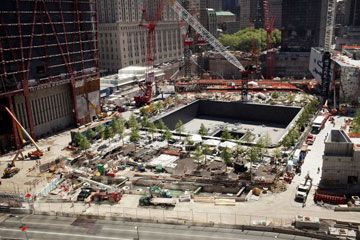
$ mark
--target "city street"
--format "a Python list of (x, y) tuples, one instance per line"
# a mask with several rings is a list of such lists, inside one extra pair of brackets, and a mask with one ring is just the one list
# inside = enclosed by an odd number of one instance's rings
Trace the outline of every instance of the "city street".
[[(29, 215), (25, 216), (17, 216), (9, 217), (0, 224), (0, 237), (8, 239), (36, 239), (60, 239), (74, 240), (81, 239), (98, 239), (119, 240), (134, 239), (139, 236), (139, 239), (171, 239), (175, 240), (186, 239), (200, 239), (251, 240), (286, 239), (301, 240), (310, 240), (310, 238), (281, 234), (267, 232), (245, 231), (229, 229), (212, 228), (202, 227), (192, 227), (175, 225), (155, 224), (126, 222), (102, 220), (82, 219), (58, 217), (40, 216)], [(27, 228), (27, 232), (22, 232), (20, 228), (23, 223)]]

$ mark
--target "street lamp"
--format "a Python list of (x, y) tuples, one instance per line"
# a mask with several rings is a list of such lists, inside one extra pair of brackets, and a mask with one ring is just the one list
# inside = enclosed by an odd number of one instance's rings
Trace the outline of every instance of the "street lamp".
[(22, 219), (22, 217), (21, 216), (13, 215), (11, 215), (17, 219), (19, 219), (20, 224), (21, 224), (20, 228), (22, 232), (24, 232), (25, 239), (27, 240), (29, 239), (27, 233), (27, 227), (23, 224)]
[(140, 240), (139, 235), (139, 227), (137, 226), (135, 226), (136, 234), (137, 232), (137, 237), (133, 239), (136, 240)]

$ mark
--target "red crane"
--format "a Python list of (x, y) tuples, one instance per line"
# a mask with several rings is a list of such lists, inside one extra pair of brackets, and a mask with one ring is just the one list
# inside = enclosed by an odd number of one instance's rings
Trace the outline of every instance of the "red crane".
[(142, 90), (143, 94), (139, 96), (135, 96), (134, 99), (137, 107), (143, 106), (147, 104), (151, 101), (152, 95), (152, 86), (155, 81), (155, 77), (154, 72), (149, 70), (154, 66), (155, 57), (156, 39), (156, 27), (161, 18), (164, 6), (164, 0), (159, 0), (157, 5), (156, 12), (148, 11), (154, 8), (152, 7), (155, 5), (153, 1), (147, 0), (148, 6), (145, 2), (142, 12), (142, 20), (139, 26), (147, 29), (147, 50), (146, 54), (147, 64), (147, 68), (145, 82), (145, 86), (140, 86)]
[(273, 77), (274, 73), (275, 61), (273, 47), (273, 35), (274, 27), (275, 17), (270, 16), (269, 1), (270, 0), (263, 0), (264, 20), (264, 27), (267, 33), (267, 50), (266, 63), (267, 69), (266, 78), (270, 79)]

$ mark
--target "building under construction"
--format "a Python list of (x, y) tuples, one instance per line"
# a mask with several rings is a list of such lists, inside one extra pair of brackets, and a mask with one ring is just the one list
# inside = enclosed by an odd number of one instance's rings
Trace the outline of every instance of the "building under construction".
[[(43, 0), (2, 0), (0, 6), (0, 106), (6, 106), (14, 112), (21, 123), (35, 137), (40, 137), (79, 124), (83, 124), (90, 121), (96, 114), (99, 103), (99, 83), (96, 8), (95, 0), (61, 0), (57, 1)], [(20, 147), (22, 140), (13, 121), (4, 110), (0, 110), (0, 151), (8, 150), (10, 146)]]

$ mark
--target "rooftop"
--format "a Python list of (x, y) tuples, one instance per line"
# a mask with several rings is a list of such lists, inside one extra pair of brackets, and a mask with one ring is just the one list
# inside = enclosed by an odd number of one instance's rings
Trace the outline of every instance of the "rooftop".
[(216, 14), (218, 16), (235, 16), (235, 14), (231, 13), (233, 12), (227, 11), (217, 11)]

